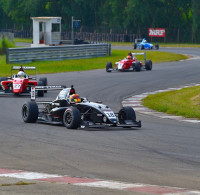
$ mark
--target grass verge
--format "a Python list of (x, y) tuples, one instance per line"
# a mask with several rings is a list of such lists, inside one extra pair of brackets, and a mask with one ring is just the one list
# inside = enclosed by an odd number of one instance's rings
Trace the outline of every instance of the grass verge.
[(34, 39), (30, 38), (14, 38), (14, 41), (17, 42), (30, 43), (32, 43), (32, 40)]
[[(200, 44), (186, 43), (159, 43), (159, 46), (162, 47), (176, 47), (191, 48), (200, 48)], [(133, 45), (133, 43), (131, 42), (108, 42), (112, 44), (112, 46), (128, 46), (132, 47)], [(15, 38), (14, 41), (17, 42), (32, 43), (32, 40), (34, 39), (30, 38)], [(155, 44), (157, 43), (152, 43)]]
[(185, 43), (160, 43), (159, 46), (162, 47), (174, 47), (189, 48), (200, 48), (200, 44)]
[(142, 100), (144, 106), (157, 111), (175, 115), (179, 116), (183, 116), (187, 118), (195, 118), (200, 119), (200, 86), (196, 86), (198, 87), (185, 88), (180, 90), (165, 92), (147, 96), (147, 97)]
[[(23, 64), (23, 65), (28, 66), (35, 66), (37, 67), (37, 71), (39, 74), (46, 73), (57, 73), (62, 72), (79, 71), (83, 71), (95, 69), (104, 69), (106, 65), (107, 62), (110, 61), (114, 63), (120, 59), (122, 59), (127, 56), (128, 52), (125, 50), (112, 50), (112, 56), (101, 57), (84, 59), (69, 60), (53, 61), (41, 61)], [(158, 63), (176, 61), (187, 59), (187, 57), (183, 55), (179, 54), (165, 52), (155, 51), (146, 51), (147, 59), (151, 59), (153, 63)], [(6, 55), (0, 56), (0, 76), (10, 76), (11, 68), (11, 66), (16, 65), (22, 65), (20, 64), (6, 64), (6, 56), (4, 56)], [(138, 59), (142, 58), (142, 56), (138, 56)]]
[[(158, 43), (159, 44), (159, 47), (173, 47), (177, 48), (175, 47), (179, 48), (177, 47), (186, 48), (200, 48), (200, 44), (186, 43)], [(109, 42), (113, 45), (111, 46), (128, 46), (133, 47), (133, 43), (129, 42)], [(154, 45), (157, 44), (157, 43), (153, 43)]]

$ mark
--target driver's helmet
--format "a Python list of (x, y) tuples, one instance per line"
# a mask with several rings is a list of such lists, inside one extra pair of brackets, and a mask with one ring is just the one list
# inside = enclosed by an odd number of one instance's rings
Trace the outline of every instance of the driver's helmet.
[(143, 39), (143, 42), (146, 43), (147, 42), (146, 39)]
[(131, 56), (129, 54), (127, 57), (128, 60), (131, 60)]
[(74, 95), (70, 95), (70, 97), (69, 97), (71, 101), (72, 102), (77, 103), (81, 102), (81, 99), (79, 95), (77, 94), (72, 94)]
[(17, 75), (19, 78), (26, 78), (26, 75), (23, 71), (19, 71)]

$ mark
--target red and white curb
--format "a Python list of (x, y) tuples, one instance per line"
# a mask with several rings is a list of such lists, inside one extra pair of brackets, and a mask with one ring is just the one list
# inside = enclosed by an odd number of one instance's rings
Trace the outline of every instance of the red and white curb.
[(65, 175), (50, 174), (34, 172), (30, 172), (21, 170), (7, 169), (0, 169), (0, 177), (5, 177), (21, 179), (33, 180), (38, 181), (54, 183), (69, 184), (79, 186), (83, 186), (100, 188), (104, 188), (111, 189), (128, 191), (146, 193), (152, 194), (169, 195), (200, 195), (200, 191), (188, 190), (189, 189), (180, 188), (165, 186), (161, 186), (145, 184), (137, 183), (126, 183), (115, 181), (109, 181), (98, 179), (86, 178), (76, 177), (72, 177)]
[(152, 92), (148, 92), (138, 95), (133, 96), (125, 99), (122, 101), (122, 105), (125, 106), (129, 106), (133, 107), (135, 111), (139, 112), (139, 113), (153, 116), (166, 119), (171, 119), (185, 122), (196, 123), (200, 123), (200, 120), (195, 119), (191, 118), (185, 118), (181, 116), (176, 116), (160, 112), (155, 111), (145, 107), (142, 104), (142, 99), (143, 99), (149, 95), (152, 94), (160, 93), (170, 91), (179, 90), (185, 88), (197, 86), (200, 86), (200, 84), (196, 84), (192, 83), (185, 86), (183, 86), (176, 88), (170, 88), (162, 90), (160, 90)]

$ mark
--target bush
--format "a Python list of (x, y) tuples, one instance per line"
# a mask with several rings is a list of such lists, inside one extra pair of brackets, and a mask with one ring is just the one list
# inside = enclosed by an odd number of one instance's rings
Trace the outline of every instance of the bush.
[(6, 54), (6, 48), (14, 48), (15, 47), (15, 43), (11, 41), (6, 37), (5, 36), (2, 40), (0, 37), (0, 54)]

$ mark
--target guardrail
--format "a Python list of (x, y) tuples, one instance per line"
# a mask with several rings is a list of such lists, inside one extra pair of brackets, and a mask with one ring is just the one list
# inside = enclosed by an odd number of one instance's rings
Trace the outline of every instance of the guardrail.
[(60, 60), (73, 59), (84, 58), (99, 57), (109, 55), (110, 57), (111, 53), (111, 44), (103, 43), (99, 44), (90, 44), (78, 45), (58, 46), (41, 47), (23, 48), (8, 48), (6, 52), (6, 62), (7, 64), (16, 63), (26, 63), (36, 61), (51, 61)]

